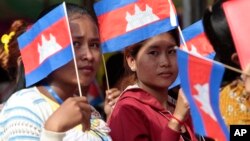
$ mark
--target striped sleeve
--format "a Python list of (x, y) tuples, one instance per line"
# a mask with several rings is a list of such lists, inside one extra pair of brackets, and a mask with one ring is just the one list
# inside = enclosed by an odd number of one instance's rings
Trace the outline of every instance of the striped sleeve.
[(40, 136), (43, 126), (44, 121), (46, 116), (42, 116), (43, 112), (41, 111), (39, 107), (43, 106), (44, 103), (44, 108), (46, 111), (46, 107), (45, 104), (46, 104), (45, 100), (38, 96), (37, 97), (37, 92), (33, 89), (27, 89), (18, 92), (12, 95), (8, 101), (6, 103), (0, 115), (0, 141), (10, 140), (20, 140), (35, 141), (40, 140)]

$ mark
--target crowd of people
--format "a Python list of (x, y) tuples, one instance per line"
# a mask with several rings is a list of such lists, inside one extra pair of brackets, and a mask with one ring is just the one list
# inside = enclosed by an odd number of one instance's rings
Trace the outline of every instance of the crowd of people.
[[(168, 101), (169, 95), (173, 93), (172, 90), (168, 91), (168, 87), (174, 82), (178, 74), (177, 60), (176, 47), (180, 46), (180, 40), (179, 33), (177, 28), (157, 35), (127, 47), (122, 51), (111, 56), (107, 62), (107, 73), (108, 81), (103, 77), (103, 86), (104, 99), (102, 108), (97, 111), (94, 107), (90, 105), (86, 96), (90, 86), (96, 78), (96, 74), (100, 66), (102, 54), (100, 37), (100, 33), (98, 29), (98, 24), (96, 16), (91, 14), (86, 8), (74, 4), (66, 3), (67, 10), (72, 40), (79, 73), (80, 83), (83, 96), (79, 96), (79, 92), (78, 83), (73, 60), (52, 72), (45, 78), (29, 87), (25, 87), (24, 67), (18, 45), (18, 37), (29, 29), (33, 23), (29, 23), (24, 20), (15, 20), (7, 33), (1, 38), (2, 44), (0, 50), (1, 79), (0, 86), (0, 141), (4, 140), (48, 140), (52, 141), (65, 140), (110, 141), (108, 140), (121, 141), (163, 141), (167, 140), (178, 141), (214, 140), (213, 139), (197, 135), (193, 129), (189, 105), (184, 93), (179, 86), (174, 89), (174, 94), (176, 98), (174, 104)], [(220, 108), (221, 114), (225, 122), (228, 127), (233, 124), (250, 124), (250, 64), (243, 70), (243, 74), (226, 69), (220, 91)], [(240, 64), (228, 23), (222, 7), (224, 0), (217, 0), (212, 6), (205, 11), (203, 18), (203, 23), (206, 35), (213, 46), (216, 53), (215, 60), (227, 65), (240, 69)], [(42, 17), (56, 7), (54, 6), (44, 10), (39, 17)], [(109, 87), (105, 87), (105, 82), (109, 83)]]

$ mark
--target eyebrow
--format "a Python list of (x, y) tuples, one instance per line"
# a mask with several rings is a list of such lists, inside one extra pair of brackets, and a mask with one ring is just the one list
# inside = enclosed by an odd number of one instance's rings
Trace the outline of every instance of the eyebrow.
[(91, 39), (91, 41), (97, 42), (101, 42), (99, 38), (95, 38)]

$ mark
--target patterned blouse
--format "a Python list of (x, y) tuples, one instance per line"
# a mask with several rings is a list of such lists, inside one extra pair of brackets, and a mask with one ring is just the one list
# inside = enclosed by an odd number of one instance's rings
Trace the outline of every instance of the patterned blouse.
[(220, 95), (220, 110), (225, 122), (229, 129), (229, 125), (238, 124), (250, 124), (250, 94), (247, 94), (245, 91), (243, 81), (240, 79), (238, 79), (234, 81), (222, 88)]

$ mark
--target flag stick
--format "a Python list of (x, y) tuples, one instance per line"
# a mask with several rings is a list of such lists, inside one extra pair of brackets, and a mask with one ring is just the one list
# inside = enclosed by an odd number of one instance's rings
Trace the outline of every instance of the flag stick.
[(225, 64), (220, 63), (224, 66), (224, 67), (233, 71), (237, 72), (241, 74), (243, 74), (249, 77), (250, 77), (250, 74), (248, 74), (239, 69), (233, 67)]
[[(188, 52), (188, 53), (193, 55), (202, 59), (207, 60), (220, 64), (226, 68), (230, 70), (234, 71), (238, 73), (243, 74), (249, 77), (250, 77), (250, 74), (248, 74), (239, 69), (236, 68), (222, 63), (218, 61), (208, 58), (207, 58), (203, 56), (199, 56), (195, 54), (191, 53)], [(177, 47), (175, 47), (175, 49), (180, 49)], [(182, 51), (184, 51), (183, 49)]]
[[(71, 46), (72, 54), (73, 57), (75, 70), (77, 79), (78, 87), (78, 89), (80, 97), (82, 97), (82, 92), (80, 82), (79, 74), (78, 70), (77, 65), (75, 54), (75, 52), (73, 44), (72, 37), (70, 37), (70, 42)], [(71, 33), (69, 23), (67, 12), (65, 2), (63, 2), (64, 8), (66, 15), (66, 20), (68, 24), (67, 25), (69, 30), (67, 31), (69, 31), (69, 35), (71, 35)]]
[(109, 82), (107, 72), (106, 64), (105, 61), (106, 63), (104, 56), (104, 54), (102, 54), (102, 58), (104, 67), (104, 71), (106, 79), (107, 90), (109, 90), (110, 89), (109, 84)]
[(182, 41), (185, 48), (188, 49), (183, 35), (179, 25), (178, 26), (178, 30)]

